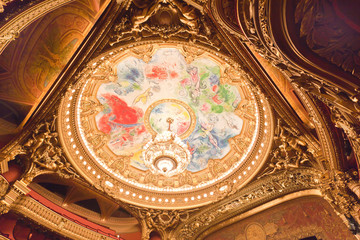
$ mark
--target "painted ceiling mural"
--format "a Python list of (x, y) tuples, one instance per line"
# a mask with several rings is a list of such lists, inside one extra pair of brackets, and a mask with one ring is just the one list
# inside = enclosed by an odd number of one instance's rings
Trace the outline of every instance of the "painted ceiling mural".
[(241, 133), (243, 120), (234, 113), (241, 99), (240, 95), (236, 87), (226, 84), (220, 84), (220, 68), (217, 63), (207, 58), (200, 58), (187, 65), (183, 55), (176, 48), (162, 48), (157, 51), (148, 63), (134, 57), (129, 57), (121, 61), (117, 66), (117, 78), (116, 82), (101, 84), (96, 97), (105, 108), (96, 117), (97, 126), (103, 133), (110, 134), (109, 148), (117, 155), (131, 154), (133, 166), (143, 170), (147, 169), (143, 163), (141, 154), (142, 148), (152, 137), (152, 132), (161, 133), (168, 129), (167, 118), (171, 117), (174, 121), (171, 126), (171, 130), (179, 136), (187, 136), (182, 140), (187, 143), (192, 153), (192, 159), (187, 169), (192, 172), (196, 172), (205, 168), (209, 159), (222, 158), (229, 152), (230, 148), (228, 140)]
[[(76, 86), (68, 90), (60, 110), (59, 125), (61, 140), (72, 162), (96, 187), (109, 190), (111, 195), (122, 200), (142, 205), (149, 205), (148, 189), (155, 191), (159, 199), (152, 197), (151, 206), (166, 204), (187, 207), (191, 206), (180, 192), (196, 192), (204, 198), (199, 197), (193, 204), (206, 204), (216, 197), (216, 190), (220, 194), (240, 186), (255, 174), (263, 163), (262, 159), (269, 153), (271, 138), (272, 116), (265, 97), (257, 93), (236, 63), (216, 52), (176, 43), (157, 43), (123, 47), (107, 52), (93, 60), (84, 71)], [(176, 174), (167, 175), (152, 168), (152, 166), (160, 166), (158, 155), (149, 163), (149, 159), (143, 159), (150, 154), (161, 154), (155, 150), (149, 154), (148, 145), (170, 132), (178, 137), (171, 138), (179, 142), (170, 146), (185, 146), (187, 152), (176, 153), (176, 157), (168, 157), (165, 164), (173, 164)], [(186, 155), (186, 164), (177, 157)], [(184, 166), (177, 172), (177, 166)], [(162, 145), (158, 144), (160, 150)]]
[[(70, 3), (69, 5), (56, 10), (33, 23), (21, 33), (18, 40), (11, 43), (5, 50), (0, 57), (0, 104), (6, 111), (0, 113), (1, 118), (14, 124), (13, 133), (18, 125), (24, 125), (29, 113), (31, 113), (42, 98), (52, 85), (59, 74), (65, 66), (90, 29), (102, 10), (102, 6), (104, 2), (96, 1), (81, 0)], [(8, 117), (9, 113), (12, 113), (13, 117)]]

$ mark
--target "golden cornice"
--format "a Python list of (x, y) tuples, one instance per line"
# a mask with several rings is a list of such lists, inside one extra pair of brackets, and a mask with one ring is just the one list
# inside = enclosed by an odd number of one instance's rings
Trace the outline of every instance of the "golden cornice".
[(218, 0), (209, 0), (207, 5), (207, 9), (206, 9), (213, 17), (216, 21), (216, 24), (218, 24), (222, 27), (226, 29), (228, 32), (237, 37), (242, 38), (244, 35), (241, 31), (240, 27), (236, 24), (231, 21), (228, 17), (224, 12), (223, 5), (222, 5), (224, 1)]
[[(100, 225), (105, 225), (110, 228), (118, 232), (124, 233), (129, 232), (135, 232), (140, 230), (138, 220), (134, 217), (122, 217), (124, 218), (116, 217), (111, 217), (105, 219), (101, 218), (101, 214), (100, 214), (76, 204), (75, 203), (65, 204), (65, 199), (56, 194), (49, 191), (38, 184), (30, 183), (29, 187), (36, 192), (50, 201), (59, 206), (61, 206), (65, 209), (71, 212), (80, 216), (86, 216), (86, 219)], [(88, 190), (91, 191), (93, 190)]]
[(304, 190), (288, 194), (280, 198), (275, 199), (265, 203), (257, 207), (255, 207), (248, 211), (246, 211), (235, 216), (225, 220), (208, 228), (204, 231), (201, 232), (201, 234), (197, 235), (200, 240), (205, 238), (209, 235), (216, 231), (226, 227), (232, 224), (259, 213), (268, 209), (279, 205), (283, 203), (291, 200), (308, 196), (317, 196), (321, 197), (321, 193), (320, 190), (316, 189), (307, 189), (309, 190)]
[[(325, 102), (334, 104), (338, 107), (358, 115), (358, 110), (356, 84), (350, 82), (340, 74), (335, 74), (330, 71), (322, 68), (319, 74), (320, 67), (316, 68), (313, 67), (314, 63), (309, 60), (296, 48), (288, 31), (287, 22), (285, 18), (285, 9), (286, 1), (276, 2), (261, 0), (249, 5), (248, 8), (239, 8), (238, 11), (243, 11), (247, 13), (248, 18), (239, 13), (239, 20), (241, 27), (249, 41), (260, 55), (271, 62), (288, 76), (293, 85), (297, 85), (301, 88)], [(282, 27), (272, 28), (273, 19), (277, 20)], [(279, 38), (282, 39), (288, 43), (280, 45)], [(243, 7), (246, 1), (239, 1), (239, 6)], [(273, 13), (279, 11), (284, 14)], [(278, 8), (281, 10), (274, 10), (273, 8)], [(290, 52), (287, 48), (293, 49)], [(293, 60), (295, 55), (297, 59)]]
[[(325, 149), (323, 152), (331, 165), (336, 168), (340, 168), (336, 150), (331, 142), (331, 134), (328, 127), (324, 128), (323, 114), (319, 112), (317, 105), (313, 103), (314, 97), (328, 104), (334, 104), (338, 107), (347, 111), (357, 112), (356, 107), (356, 103), (349, 98), (346, 102), (344, 92), (342, 92), (334, 86), (326, 85), (322, 79), (311, 73), (305, 73), (303, 69), (292, 63), (287, 60), (280, 48), (276, 44), (272, 35), (271, 24), (265, 24), (270, 22), (267, 8), (270, 8), (268, 1), (260, 1), (250, 6), (250, 9), (241, 9), (244, 11), (252, 11), (251, 19), (240, 18), (240, 23), (250, 42), (260, 54), (270, 61), (275, 66), (279, 68), (289, 80), (309, 113), (315, 125), (322, 144)], [(285, 19), (281, 23), (286, 24)], [(239, 1), (243, 3), (247, 1)]]
[(226, 39), (226, 47), (230, 53), (237, 62), (241, 63), (243, 67), (246, 71), (248, 76), (250, 76), (250, 79), (254, 79), (253, 83), (255, 84), (256, 88), (260, 89), (269, 101), (271, 105), (274, 109), (281, 117), (288, 124), (296, 127), (298, 132), (307, 133), (308, 139), (314, 142), (318, 141), (312, 136), (311, 137), (310, 129), (304, 126), (302, 122), (296, 114), (293, 109), (286, 100), (270, 78), (267, 72), (263, 68), (252, 53), (250, 49), (246, 45), (249, 40), (241, 40), (241, 38), (232, 35), (229, 31), (221, 29), (221, 24), (220, 26), (214, 17), (215, 24), (217, 24), (218, 28), (222, 30), (220, 33), (222, 38)]
[(75, 0), (48, 0), (39, 3), (32, 7), (19, 14), (13, 18), (7, 23), (2, 27), (0, 29), (0, 52), (1, 54), (9, 43), (17, 38), (21, 32), (23, 30), (33, 22), (51, 11), (71, 2)]
[[(3, 172), (7, 171), (7, 162), (14, 159), (14, 157), (21, 152), (21, 146), (31, 135), (34, 128), (48, 116), (53, 115), (56, 110), (59, 103), (69, 85), (74, 84), (80, 76), (79, 69), (82, 62), (89, 58), (90, 55), (94, 53), (95, 46), (99, 46), (99, 39), (104, 39), (104, 32), (108, 32), (108, 26), (110, 26), (112, 22), (104, 19), (101, 16), (93, 28), (98, 34), (89, 33), (89, 38), (94, 40), (93, 41), (85, 40), (87, 44), (86, 47), (81, 46), (81, 51), (77, 51), (74, 55), (71, 61), (72, 64), (67, 65), (54, 84), (42, 100), (34, 111), (34, 112), (26, 127), (18, 134), (16, 138), (3, 147), (0, 152), (1, 159), (0, 170)], [(117, 11), (122, 8), (115, 2), (111, 2), (103, 13), (106, 17), (111, 11)]]
[(320, 172), (312, 169), (295, 169), (291, 171), (285, 171), (258, 179), (258, 180), (247, 185), (247, 187), (219, 202), (211, 206), (202, 208), (200, 211), (192, 215), (186, 223), (181, 223), (171, 234), (169, 239), (176, 239), (176, 237), (180, 237), (183, 239), (197, 239), (202, 232), (211, 227), (223, 221), (239, 214), (247, 211), (255, 207), (288, 194), (308, 189), (315, 189), (320, 186)]
[(66, 237), (77, 240), (102, 239), (113, 240), (113, 238), (98, 233), (81, 225), (74, 222), (51, 210), (41, 204), (32, 198), (28, 196), (22, 196), (15, 202), (11, 208), (14, 211), (36, 222), (41, 225), (45, 226), (51, 230), (57, 232)]
[[(349, 90), (350, 92), (357, 89), (359, 85), (359, 64), (357, 60), (357, 55), (359, 48), (357, 45), (357, 38), (360, 36), (358, 31), (341, 17), (342, 12), (338, 8), (342, 4), (331, 1), (316, 1), (312, 2), (307, 5), (308, 1), (289, 1), (284, 3), (284, 14), (280, 20), (285, 23), (282, 30), (288, 39), (287, 43), (298, 55), (303, 61), (311, 65), (315, 62), (318, 68), (320, 68), (329, 75), (340, 79), (341, 81), (333, 81), (334, 85), (340, 88)], [(310, 50), (316, 56), (321, 58), (320, 62), (324, 62), (332, 63), (327, 67), (318, 61), (310, 61)], [(298, 37), (302, 38), (306, 38), (306, 44), (309, 51), (307, 51), (296, 43)], [(358, 3), (352, 4), (344, 4), (343, 7), (352, 8), (358, 7)], [(296, 23), (300, 28), (294, 32), (292, 28)], [(287, 14), (293, 17), (292, 21), (286, 21)], [(338, 71), (337, 67), (342, 70), (344, 72)], [(353, 26), (358, 26), (355, 22)], [(317, 18), (313, 16), (322, 16)]]

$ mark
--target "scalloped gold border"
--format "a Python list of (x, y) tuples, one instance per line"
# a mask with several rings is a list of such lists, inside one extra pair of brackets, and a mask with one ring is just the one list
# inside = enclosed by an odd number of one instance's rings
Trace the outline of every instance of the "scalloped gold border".
[[(69, 160), (79, 172), (85, 178), (98, 189), (119, 200), (140, 206), (163, 209), (184, 209), (202, 206), (218, 200), (239, 189), (251, 180), (254, 175), (260, 170), (271, 149), (274, 130), (274, 121), (271, 107), (263, 94), (257, 88), (238, 64), (226, 56), (200, 46), (177, 41), (162, 43), (155, 41), (151, 43), (144, 42), (126, 45), (100, 55), (87, 65), (91, 67), (84, 70), (77, 84), (67, 91), (60, 106), (58, 122), (60, 141)], [(195, 180), (192, 187), (178, 188), (178, 184), (174, 186), (176, 190), (160, 189), (153, 185), (139, 186), (133, 176), (134, 172), (124, 169), (124, 179), (119, 179), (89, 155), (89, 151), (85, 148), (81, 135), (76, 123), (81, 114), (77, 108), (79, 95), (83, 94), (81, 90), (86, 79), (90, 76), (90, 80), (97, 81), (102, 81), (107, 79), (99, 78), (97, 70), (105, 71), (105, 63), (113, 62), (128, 54), (133, 54), (133, 50), (145, 45), (147, 49), (152, 46), (156, 48), (169, 46), (177, 48), (181, 51), (185, 51), (188, 56), (193, 55), (192, 59), (200, 57), (209, 57), (218, 63), (223, 63), (222, 75), (225, 69), (231, 68), (239, 74), (240, 78), (228, 73), (222, 81), (238, 87), (239, 91), (245, 88), (249, 90), (245, 94), (248, 99), (253, 99), (250, 104), (255, 106), (257, 117), (256, 132), (250, 149), (246, 148), (247, 156), (242, 158), (238, 152), (234, 151), (226, 157), (226, 162), (230, 164), (237, 159), (242, 160), (221, 176), (211, 181)], [(154, 177), (142, 173), (141, 178), (145, 179)], [(240, 138), (232, 143), (237, 145), (242, 142)], [(181, 181), (185, 180), (189, 177), (185, 173)], [(256, 123), (251, 120), (250, 125)], [(195, 54), (197, 50), (202, 53)]]

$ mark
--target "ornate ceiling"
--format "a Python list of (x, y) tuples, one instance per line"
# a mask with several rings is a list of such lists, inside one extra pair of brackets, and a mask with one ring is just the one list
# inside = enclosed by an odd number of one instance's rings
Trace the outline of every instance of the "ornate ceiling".
[[(215, 52), (175, 43), (158, 44), (154, 43), (150, 45), (124, 46), (101, 55), (87, 64), (93, 67), (87, 71), (74, 88), (69, 89), (61, 105), (59, 119), (60, 138), (72, 162), (80, 172), (98, 188), (105, 188), (110, 195), (133, 204), (156, 207), (187, 208), (214, 202), (223, 192), (236, 191), (255, 174), (262, 165), (270, 150), (273, 128), (272, 114), (266, 99), (257, 92), (245, 75), (234, 62)], [(167, 118), (175, 120), (169, 127), (187, 146), (191, 157), (185, 171), (172, 176), (151, 171), (144, 163), (144, 147), (158, 134), (164, 133), (168, 128)]]
[[(294, 1), (206, 0), (54, 1), (50, 7), (46, 1), (20, 2), (15, 0), (2, 3), (4, 24), (0, 25), (0, 104), (6, 107), (0, 109), (0, 132), (5, 146), (0, 151), (0, 198), (1, 222), (13, 218), (11, 214), (21, 215), (35, 223), (71, 239), (188, 239), (215, 239), (231, 229), (233, 239), (280, 239), (285, 228), (293, 238), (324, 237), (330, 226), (314, 212), (329, 212), (330, 219), (346, 230), (346, 225), (355, 233), (360, 232), (355, 226), (360, 222), (358, 214), (359, 191), (357, 159), (359, 155), (358, 52), (357, 40), (359, 25), (354, 13), (337, 1)], [(309, 227), (310, 218), (285, 222), (277, 218), (287, 219), (286, 211), (297, 202), (302, 205), (294, 213), (312, 213), (311, 218), (317, 222), (316, 229)], [(0, 234), (7, 232), (16, 240), (14, 233), (0, 226)], [(302, 234), (295, 231), (296, 225), (304, 226)], [(266, 223), (261, 216), (274, 217)], [(347, 229), (342, 235), (353, 239)]]
[[(2, 57), (0, 61), (0, 88), (1, 122), (0, 127), (2, 131), (0, 135), (0, 144), (4, 145), (9, 137), (19, 132), (45, 96), (54, 83), (56, 85), (56, 79), (78, 47), (84, 39), (104, 8), (104, 4), (100, 2), (86, 1), (58, 1), (51, 4), (42, 3), (28, 9), (32, 14), (21, 13), (17, 18), (10, 21), (2, 27), (0, 49), (2, 53)], [(17, 33), (16, 40), (11, 42), (12, 38), (7, 38), (10, 30)], [(51, 14), (45, 14), (51, 10)]]

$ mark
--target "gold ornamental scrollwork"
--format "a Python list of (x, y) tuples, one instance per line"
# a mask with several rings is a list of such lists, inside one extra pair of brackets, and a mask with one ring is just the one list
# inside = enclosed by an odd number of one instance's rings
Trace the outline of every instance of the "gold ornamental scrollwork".
[(328, 0), (322, 1), (317, 0), (313, 1), (302, 0), (297, 3), (295, 14), (295, 22), (300, 25), (299, 32), (300, 37), (306, 38), (306, 43), (311, 50), (323, 58), (355, 76), (355, 77), (360, 78), (360, 62), (358, 40), (360, 34), (345, 23), (338, 15), (332, 1)]
[[(283, 72), (290, 80), (293, 85), (325, 103), (329, 106), (334, 105), (341, 109), (345, 109), (358, 117), (360, 110), (359, 101), (359, 90), (355, 87), (348, 85), (348, 87), (344, 87), (340, 84), (337, 85), (310, 72), (290, 62), (285, 56), (281, 54), (278, 48), (274, 43), (275, 42), (271, 35), (271, 31), (269, 21), (269, 16), (268, 1), (264, 0), (260, 0), (256, 2), (245, 0), (249, 4), (240, 4), (239, 10), (244, 14), (239, 13), (240, 19), (240, 23), (245, 35), (249, 42), (259, 54)], [(314, 44), (313, 31), (318, 31), (315, 22), (317, 18), (311, 14), (320, 13), (325, 10), (317, 5), (319, 1), (315, 1), (305, 5), (306, 0), (297, 3), (297, 13), (296, 20), (299, 24), (304, 26), (302, 30), (304, 35), (307, 35)], [(325, 58), (338, 59), (335, 61), (344, 61), (343, 66), (342, 62), (336, 63), (345, 67), (349, 72), (355, 66), (352, 62), (354, 58), (334, 58), (333, 52), (336, 49), (341, 49), (349, 55), (353, 55), (353, 50), (349, 49), (348, 51), (344, 50), (344, 41), (335, 40), (328, 44), (333, 46), (328, 48), (323, 46), (311, 45), (315, 50), (319, 50)], [(328, 5), (329, 1), (324, 1), (322, 4)], [(325, 16), (321, 15), (320, 21), (323, 21)], [(309, 24), (307, 26), (307, 20), (309, 20)], [(257, 24), (261, 27), (256, 28)], [(319, 36), (319, 32), (315, 33)], [(322, 36), (315, 41), (318, 41)], [(343, 59), (349, 59), (346, 61)]]
[(130, 210), (135, 214), (141, 219), (142, 227), (142, 234), (144, 239), (148, 239), (149, 235), (152, 231), (157, 231), (161, 234), (164, 239), (168, 239), (172, 232), (180, 223), (185, 222), (189, 219), (191, 213), (198, 211), (200, 209), (194, 208), (196, 209), (182, 210), (167, 210), (151, 209), (147, 209), (135, 206), (130, 206)]
[[(69, 90), (64, 97), (59, 114), (59, 134), (67, 156), (76, 169), (97, 188), (114, 197), (131, 203), (154, 208), (164, 206), (180, 208), (186, 205), (188, 209), (193, 204), (197, 206), (219, 199), (215, 194), (223, 186), (218, 186), (216, 181), (226, 174), (229, 184), (227, 189), (218, 194), (223, 196), (230, 195), (237, 190), (244, 181), (252, 177), (258, 166), (264, 164), (261, 160), (269, 153), (273, 129), (273, 120), (270, 106), (267, 101), (248, 80), (244, 72), (232, 58), (202, 45), (197, 46), (183, 42), (169, 40), (165, 42), (157, 41), (147, 41), (124, 45), (111, 49), (90, 62), (79, 75), (77, 87)], [(146, 61), (153, 56), (156, 51), (162, 48), (176, 48), (185, 58), (192, 55), (191, 61), (203, 58), (209, 58), (220, 66), (220, 76), (227, 75), (221, 80), (223, 84), (227, 84), (235, 86), (242, 97), (238, 100), (234, 114), (243, 120), (242, 129), (239, 136), (235, 136), (229, 139), (229, 152), (220, 159), (209, 160), (208, 165), (202, 171), (194, 172), (186, 170), (182, 173), (171, 178), (153, 175), (149, 170), (142, 170), (133, 165), (131, 154), (124, 151), (117, 155), (111, 151), (108, 145), (109, 139), (97, 127), (96, 118), (97, 114), (102, 111), (99, 101), (95, 95), (100, 85), (109, 82), (113, 83), (112, 77), (116, 75), (115, 65), (129, 56)], [(195, 188), (198, 192), (193, 200), (184, 197), (177, 193), (179, 188), (188, 191)], [(160, 192), (153, 202), (147, 194), (148, 189)], [(250, 161), (250, 154), (253, 150), (254, 157), (258, 156), (258, 161)], [(231, 127), (232, 119), (225, 119), (226, 123)], [(110, 72), (107, 77), (101, 77), (101, 73)], [(194, 115), (193, 110), (188, 109), (189, 115)], [(144, 122), (148, 120), (149, 111), (144, 118)], [(267, 114), (267, 119), (262, 118), (263, 114)], [(191, 133), (192, 126), (185, 134)], [(137, 97), (130, 101), (138, 101)], [(94, 78), (94, 71), (98, 76)], [(145, 112), (152, 108), (147, 107)], [(146, 94), (145, 88), (142, 94)], [(191, 117), (194, 122), (195, 116)], [(151, 129), (148, 124), (147, 129)], [(107, 180), (108, 185), (104, 185)], [(205, 186), (210, 186), (206, 190)]]
[(265, 177), (255, 182), (251, 183), (248, 187), (217, 203), (215, 203), (215, 206), (206, 208), (196, 213), (190, 217), (188, 221), (180, 224), (172, 234), (172, 237), (186, 240), (189, 239), (195, 239), (206, 229), (234, 215), (245, 211), (251, 207), (262, 204), (264, 200), (269, 201), (270, 199), (274, 199), (292, 192), (307, 189), (317, 189), (320, 185), (320, 180), (321, 174), (318, 170), (304, 169), (295, 169), (292, 171), (281, 171)]
[(141, 3), (137, 1), (132, 1), (125, 12), (118, 21), (113, 30), (113, 34), (110, 41), (111, 46), (118, 44), (129, 42), (131, 40), (144, 40), (156, 36), (166, 40), (176, 38), (193, 42), (198, 42), (215, 48), (220, 50), (221, 44), (218, 37), (215, 33), (214, 29), (206, 15), (193, 6), (183, 1), (176, 0), (166, 1), (159, 0), (146, 3)]
[(278, 123), (276, 131), (276, 135), (274, 136), (275, 146), (271, 153), (271, 158), (267, 167), (264, 171), (262, 175), (269, 175), (282, 170), (289, 170), (298, 168), (303, 167), (311, 167), (318, 168), (318, 164), (307, 144), (302, 138), (295, 133), (288, 127), (278, 118)]
[(357, 229), (354, 229), (354, 225), (358, 224), (360, 222), (359, 209), (360, 211), (359, 198), (355, 196), (357, 192), (355, 191), (354, 186), (356, 183), (349, 174), (341, 171), (333, 170), (335, 171), (328, 171), (322, 174), (321, 178), (321, 182), (320, 189), (324, 197), (336, 211), (340, 216), (344, 217), (345, 222), (348, 226), (351, 231), (357, 231)]
[(4, 177), (0, 175), (0, 198), (4, 196), (7, 192), (9, 187), (9, 183)]
[(30, 159), (30, 165), (27, 172), (24, 177), (24, 181), (30, 183), (33, 179), (35, 177), (39, 175), (49, 173), (53, 173), (58, 174), (60, 177), (69, 178), (79, 177), (75, 170), (67, 160), (64, 155), (58, 139), (58, 134), (56, 131), (55, 122), (56, 124), (56, 116), (54, 115), (48, 119), (38, 125), (33, 131), (29, 139), (23, 144), (21, 153), (19, 156), (23, 158), (27, 158)]
[[(39, 3), (24, 11), (12, 19), (6, 24), (0, 28), (0, 53), (2, 53), (8, 45), (8, 44), (14, 40), (19, 36), (21, 31), (31, 24), (33, 22), (43, 16), (47, 13), (65, 4), (66, 4), (71, 2), (75, 0), (46, 0), (48, 1), (43, 1)], [(1, 12), (2, 7), (13, 0), (5, 0), (5, 2), (0, 0), (0, 14)]]
[(73, 178), (78, 176), (75, 170), (67, 160), (64, 154), (58, 138), (58, 134), (56, 130), (56, 115), (51, 115), (51, 116), (38, 124), (24, 143), (18, 143), (11, 149), (12, 151), (8, 154), (1, 153), (6, 161), (10, 161), (16, 158), (23, 159), (27, 169), (23, 179), (29, 184), (33, 179), (35, 177), (42, 174), (51, 173), (57, 174), (61, 177), (68, 178)]

